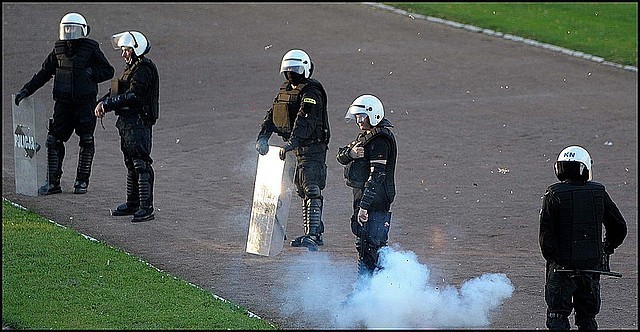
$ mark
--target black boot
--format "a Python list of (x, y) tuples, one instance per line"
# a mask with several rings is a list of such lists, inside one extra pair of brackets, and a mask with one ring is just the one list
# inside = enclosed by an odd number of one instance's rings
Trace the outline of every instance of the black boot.
[(296, 238), (289, 243), (293, 247), (307, 247), (311, 251), (317, 251), (322, 242), (321, 237), (319, 240), (316, 235), (310, 235), (309, 211), (310, 199), (308, 198), (302, 198), (302, 213), (305, 235)]
[(136, 211), (131, 221), (134, 222), (142, 222), (155, 219), (154, 213), (154, 209), (155, 208), (152, 207), (148, 208), (141, 208)]
[(74, 194), (85, 194), (87, 191), (88, 185), (88, 181), (86, 181), (76, 180), (74, 184)]
[[(48, 175), (48, 179), (46, 183), (39, 188), (38, 193), (40, 195), (44, 195), (57, 194), (62, 192), (60, 185), (60, 181), (62, 173), (62, 161), (65, 153), (64, 149), (64, 145), (58, 141), (55, 147), (47, 149)], [(51, 137), (47, 139), (49, 140), (52, 138)], [(51, 144), (48, 141), (47, 144)]]
[(74, 194), (83, 194), (87, 192), (91, 170), (92, 162), (94, 155), (95, 150), (93, 140), (93, 135), (87, 134), (89, 135), (82, 135), (80, 138), (80, 148), (76, 180), (74, 184)]
[(115, 210), (112, 210), (111, 215), (115, 216), (134, 215), (138, 210), (139, 208), (139, 196), (138, 191), (137, 178), (136, 174), (132, 171), (128, 171), (127, 176), (127, 202), (119, 205)]
[[(153, 169), (149, 163), (145, 163), (144, 168), (136, 167), (138, 171), (138, 185), (140, 208), (134, 215), (131, 221), (134, 222), (141, 222), (155, 219), (153, 203), (153, 193), (154, 173)], [(138, 163), (137, 159), (134, 164)]]
[(139, 210), (139, 206), (137, 205), (130, 205), (130, 203), (123, 203), (119, 205), (118, 205), (115, 210), (112, 210), (111, 215), (114, 216), (118, 216), (133, 215)]
[(315, 241), (316, 236), (304, 235), (300, 236), (295, 239), (291, 241), (290, 245), (293, 247), (307, 247), (309, 251), (317, 251), (319, 244)]
[(48, 195), (62, 193), (62, 191), (59, 182), (56, 183), (54, 182), (47, 181), (44, 185), (39, 188), (38, 193), (40, 195)]

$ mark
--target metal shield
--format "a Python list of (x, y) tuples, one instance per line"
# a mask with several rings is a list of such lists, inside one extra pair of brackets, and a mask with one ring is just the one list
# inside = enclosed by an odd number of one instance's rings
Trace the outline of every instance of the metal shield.
[(285, 161), (280, 160), (279, 153), (280, 147), (270, 146), (269, 152), (265, 155), (258, 155), (258, 161), (247, 243), (246, 252), (264, 256), (276, 256), (282, 249), (285, 241), (286, 227), (290, 206), (291, 196), (294, 189), (293, 180), (295, 165), (295, 161), (292, 153), (288, 153)]
[[(47, 179), (47, 168), (46, 149), (45, 145), (47, 134), (45, 109), (42, 103), (32, 97), (27, 97), (21, 101), (19, 107), (12, 102), (13, 131), (14, 137), (14, 151), (15, 179), (16, 193), (31, 196), (37, 196), (39, 187), (45, 183)], [(15, 95), (11, 95), (11, 101), (15, 100)]]

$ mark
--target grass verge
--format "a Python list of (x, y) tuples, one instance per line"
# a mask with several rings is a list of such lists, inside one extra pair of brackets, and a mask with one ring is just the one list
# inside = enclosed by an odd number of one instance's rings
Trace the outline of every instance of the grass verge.
[(3, 324), (15, 329), (73, 329), (84, 330), (107, 329), (236, 329), (240, 330), (275, 329), (269, 323), (255, 317), (250, 317), (243, 308), (214, 297), (208, 292), (180, 279), (159, 271), (141, 260), (122, 251), (85, 237), (72, 230), (58, 226), (35, 213), (18, 208), (3, 199), (2, 210), (2, 310)]
[(608, 61), (623, 65), (637, 66), (638, 37), (637, 32), (637, 2), (577, 2), (573, 3), (561, 2), (520, 3), (480, 2), (429, 2), (407, 3), (394, 2), (385, 4), (413, 13), (439, 18), (510, 34), (570, 49), (601, 57)]

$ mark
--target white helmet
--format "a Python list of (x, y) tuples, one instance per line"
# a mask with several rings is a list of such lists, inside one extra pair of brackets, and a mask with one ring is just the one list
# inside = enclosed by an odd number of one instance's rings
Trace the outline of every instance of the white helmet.
[(579, 146), (569, 146), (562, 150), (559, 155), (557, 161), (554, 166), (554, 168), (556, 175), (560, 181), (572, 178), (586, 181), (592, 179), (592, 171), (591, 173), (592, 160), (588, 152), (583, 148)]
[(311, 72), (312, 66), (310, 58), (308, 54), (301, 50), (290, 50), (284, 55), (281, 63), (280, 72), (281, 74), (287, 71), (294, 72), (298, 74), (303, 74), (305, 78), (309, 78), (311, 76)]
[(345, 120), (349, 122), (354, 119), (356, 114), (366, 114), (369, 118), (370, 124), (375, 127), (384, 117), (384, 110), (382, 102), (375, 96), (366, 94), (359, 97), (354, 100), (350, 106), (345, 116)]
[(81, 38), (86, 37), (89, 33), (90, 29), (85, 19), (81, 14), (75, 13), (67, 13), (61, 20), (59, 27), (59, 40), (72, 40)]
[(134, 54), (137, 56), (141, 56), (149, 52), (150, 49), (150, 45), (146, 37), (141, 33), (137, 31), (127, 31), (115, 34), (111, 37), (111, 43), (114, 49), (118, 50), (122, 47), (128, 47), (133, 48)]

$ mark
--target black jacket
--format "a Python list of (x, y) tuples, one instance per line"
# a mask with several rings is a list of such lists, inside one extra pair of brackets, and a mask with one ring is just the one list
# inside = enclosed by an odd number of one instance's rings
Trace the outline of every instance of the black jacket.
[(56, 41), (54, 48), (43, 63), (41, 68), (23, 88), (31, 95), (55, 76), (53, 89), (52, 93), (54, 100), (62, 100), (68, 102), (76, 102), (95, 101), (98, 93), (98, 84), (114, 77), (114, 69), (107, 60), (96, 41), (86, 38), (81, 39), (66, 41), (60, 40)]

